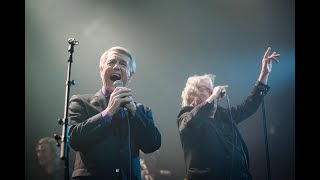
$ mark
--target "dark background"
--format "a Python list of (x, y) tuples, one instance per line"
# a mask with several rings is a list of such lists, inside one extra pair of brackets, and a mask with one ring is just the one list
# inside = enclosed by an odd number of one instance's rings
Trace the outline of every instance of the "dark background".
[[(60, 135), (62, 128), (57, 122), (58, 117), (63, 119), (65, 94), (65, 84), (67, 76), (68, 38), (72, 37), (79, 41), (79, 45), (75, 46), (74, 59), (72, 66), (71, 79), (76, 80), (76, 85), (71, 87), (70, 94), (94, 93), (100, 89), (102, 85), (99, 73), (99, 58), (106, 49), (116, 45), (125, 47), (132, 51), (137, 61), (137, 72), (130, 85), (134, 92), (134, 100), (143, 103), (152, 109), (156, 124), (162, 135), (162, 144), (159, 156), (159, 165), (165, 169), (170, 169), (176, 179), (183, 179), (185, 172), (182, 150), (176, 123), (176, 118), (181, 106), (181, 92), (188, 77), (195, 74), (211, 73), (216, 75), (216, 85), (229, 85), (228, 92), (231, 106), (241, 103), (257, 79), (261, 68), (261, 58), (268, 47), (281, 54), (280, 63), (274, 63), (268, 82), (271, 88), (265, 99), (272, 180), (295, 179), (295, 0), (193, 0), (144, 0), (109, 0), (101, 1), (71, 0), (67, 1), (57, 0), (25, 0), (25, 175), (26, 179), (33, 179), (38, 172), (34, 150), (37, 140), (44, 136), (51, 136), (55, 133)], [(250, 155), (251, 171), (254, 179), (267, 180), (267, 172), (261, 107), (255, 114), (238, 126), (247, 144)], [(226, 107), (226, 99), (221, 102)]]

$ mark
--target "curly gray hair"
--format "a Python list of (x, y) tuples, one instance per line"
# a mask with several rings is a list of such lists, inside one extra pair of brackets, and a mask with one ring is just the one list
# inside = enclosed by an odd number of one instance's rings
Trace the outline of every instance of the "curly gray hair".
[(206, 74), (202, 75), (195, 75), (191, 76), (188, 78), (184, 88), (181, 95), (182, 101), (182, 107), (187, 106), (195, 106), (192, 104), (194, 99), (197, 98), (197, 97), (199, 93), (199, 89), (201, 86), (205, 86), (212, 89), (214, 85), (215, 78), (216, 76), (212, 74)]

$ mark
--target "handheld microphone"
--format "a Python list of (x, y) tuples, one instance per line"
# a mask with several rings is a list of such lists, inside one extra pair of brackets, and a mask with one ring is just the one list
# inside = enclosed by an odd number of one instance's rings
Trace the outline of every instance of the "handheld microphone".
[[(123, 87), (123, 82), (120, 80), (115, 80), (113, 84), (115, 87)], [(112, 78), (112, 77), (111, 76), (111, 78)]]
[[(123, 87), (123, 82), (120, 80), (115, 80), (113, 84), (115, 87)], [(111, 78), (113, 77), (112, 75)]]
[[(115, 87), (123, 87), (123, 82), (120, 80), (115, 80), (113, 84)], [(125, 104), (122, 104), (121, 107), (122, 108), (126, 111), (127, 109), (125, 106)], [(112, 77), (111, 76), (111, 78), (112, 78)]]
[(222, 90), (220, 94), (220, 96), (221, 98), (225, 96), (226, 92), (226, 90)]

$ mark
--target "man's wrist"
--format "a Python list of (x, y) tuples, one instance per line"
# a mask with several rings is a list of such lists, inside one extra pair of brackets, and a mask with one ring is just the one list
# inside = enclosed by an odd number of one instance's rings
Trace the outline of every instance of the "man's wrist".
[(101, 112), (101, 114), (104, 120), (107, 124), (110, 124), (112, 120), (112, 116), (108, 114), (109, 113), (105, 110)]

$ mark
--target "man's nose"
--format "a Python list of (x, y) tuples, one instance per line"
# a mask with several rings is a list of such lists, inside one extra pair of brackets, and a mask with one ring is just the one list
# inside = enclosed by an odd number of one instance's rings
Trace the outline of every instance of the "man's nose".
[(119, 62), (118, 62), (114, 65), (113, 69), (117, 69), (120, 70), (121, 68)]

